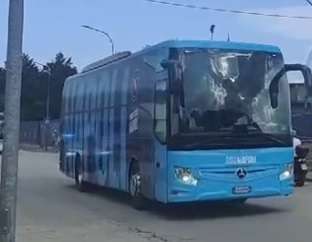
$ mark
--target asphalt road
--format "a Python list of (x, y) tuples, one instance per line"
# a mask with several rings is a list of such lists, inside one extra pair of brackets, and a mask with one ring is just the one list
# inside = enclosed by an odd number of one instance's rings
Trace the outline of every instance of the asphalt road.
[(65, 178), (58, 170), (57, 154), (34, 153), (21, 151), (18, 213), (18, 241), (28, 242), (29, 241), (36, 242), (55, 241), (59, 242), (104, 241), (108, 242), (113, 241), (200, 241), (223, 242), (227, 241), (244, 242), (312, 242), (312, 185), (297, 189), (295, 195), (289, 198), (282, 198), (251, 200), (244, 206), (212, 205), (199, 205), (166, 207), (155, 204), (147, 211), (140, 212), (132, 209), (128, 203), (127, 197), (123, 194), (100, 189), (88, 194), (79, 193), (75, 188), (72, 180)]

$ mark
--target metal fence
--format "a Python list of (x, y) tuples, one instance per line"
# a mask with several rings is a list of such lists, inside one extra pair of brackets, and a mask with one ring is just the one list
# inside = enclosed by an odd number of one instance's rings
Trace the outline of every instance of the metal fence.
[(52, 120), (48, 122), (41, 121), (37, 121), (21, 122), (20, 131), (20, 144), (34, 145), (41, 146), (39, 147), (45, 148), (49, 147), (56, 148), (58, 147), (59, 137), (60, 137), (59, 130), (59, 121), (57, 120)]

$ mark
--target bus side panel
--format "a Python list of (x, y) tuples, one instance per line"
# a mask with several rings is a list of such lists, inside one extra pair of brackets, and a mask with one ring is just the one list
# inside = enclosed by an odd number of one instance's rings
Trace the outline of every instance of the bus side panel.
[[(63, 125), (64, 135), (64, 152), (80, 154), (81, 158), (84, 180), (96, 184), (123, 190), (128, 189), (130, 163), (133, 159), (138, 160), (143, 178), (143, 194), (149, 198), (155, 198), (155, 174), (153, 120), (155, 70), (146, 64), (144, 60), (147, 55), (141, 55), (97, 70), (82, 74), (71, 81), (69, 89), (73, 88), (73, 81), (78, 85), (74, 90), (73, 116), (69, 117), (65, 112)], [(62, 167), (66, 174), (74, 176), (74, 155), (69, 162), (63, 162)], [(66, 107), (70, 103), (65, 92), (64, 98)], [(73, 133), (73, 140), (70, 138)]]
[[(83, 154), (83, 126), (84, 113), (83, 106), (84, 88), (85, 82), (81, 78), (77, 78), (75, 81), (77, 86), (76, 91), (74, 97), (75, 97), (74, 102), (74, 106), (76, 129), (75, 134), (74, 132), (76, 143), (75, 141), (73, 151), (76, 156), (78, 153), (81, 158)], [(74, 164), (74, 168), (72, 169), (75, 169), (75, 161)]]
[(65, 123), (64, 124), (65, 106), (65, 93), (67, 90), (66, 88), (68, 81), (67, 79), (64, 84), (64, 86), (62, 94), (62, 105), (61, 110), (60, 127), (60, 135), (61, 133), (60, 146), (59, 163), (59, 168), (61, 172), (65, 173), (65, 152), (66, 154), (64, 143), (64, 131), (65, 131), (64, 127)]
[(97, 75), (98, 88), (97, 93), (97, 101), (96, 128), (96, 146), (97, 154), (96, 159), (98, 167), (97, 174), (97, 184), (103, 186), (105, 185), (106, 177), (107, 173), (105, 169), (104, 168), (104, 160), (107, 154), (107, 152), (105, 152), (105, 138), (104, 134), (106, 135), (105, 127), (107, 126), (106, 124), (104, 115), (105, 111), (105, 105), (104, 107), (105, 99), (105, 93), (107, 80), (106, 79), (105, 72), (99, 72)]
[(91, 80), (91, 75), (87, 76), (87, 80), (83, 80), (90, 82), (88, 83), (90, 84), (85, 86), (84, 101), (84, 128), (83, 126), (84, 132), (83, 154), (82, 158), (83, 162), (84, 179), (89, 182), (92, 182), (91, 170), (91, 164), (90, 160), (92, 152), (92, 146), (93, 148), (92, 141), (93, 141), (91, 135), (91, 112), (90, 108), (91, 86), (92, 85)]
[(121, 110), (120, 117), (121, 121), (120, 134), (120, 168), (119, 166), (120, 172), (120, 189), (126, 191), (128, 187), (128, 178), (127, 174), (128, 174), (127, 150), (127, 138), (128, 110), (128, 106), (127, 108), (128, 100), (128, 90), (130, 74), (130, 68), (129, 66), (125, 66), (123, 70), (123, 75), (121, 78), (121, 86), (120, 90), (121, 92), (120, 96), (121, 100)]
[(128, 69), (126, 64), (114, 66), (112, 86), (111, 93), (111, 106), (113, 107), (110, 114), (111, 114), (112, 123), (111, 127), (112, 159), (111, 170), (112, 174), (111, 179), (111, 186), (118, 189), (122, 190), (126, 190), (128, 182), (126, 178), (128, 173), (126, 155), (126, 144), (127, 122), (127, 91), (129, 75), (129, 66)]
[(65, 84), (65, 87), (63, 93), (63, 97), (64, 101), (62, 119), (61, 121), (62, 125), (62, 148), (61, 152), (62, 154), (60, 168), (67, 176), (72, 177), (73, 177), (72, 164), (72, 141), (73, 137), (72, 126), (72, 119), (73, 121), (72, 114), (70, 113), (72, 110), (72, 102), (71, 98), (72, 94), (71, 85), (72, 80), (67, 80)]
[[(129, 86), (128, 125), (128, 160), (134, 158), (138, 160), (142, 177), (142, 192), (145, 197), (152, 199), (156, 199), (160, 201), (166, 201), (167, 191), (167, 182), (166, 159), (155, 160), (155, 153), (159, 151), (155, 149), (154, 120), (154, 86), (159, 73), (163, 71), (161, 64), (163, 60), (168, 58), (169, 48), (160, 48), (155, 50), (148, 52), (143, 55), (136, 57), (136, 61), (131, 65), (131, 74)], [(156, 187), (158, 187), (157, 196), (156, 195)], [(160, 181), (163, 177), (165, 177), (164, 181)], [(160, 189), (159, 182), (162, 184)], [(163, 154), (166, 154), (165, 149)], [(163, 172), (162, 176), (159, 175)]]
[(112, 172), (110, 167), (112, 162), (111, 126), (113, 121), (111, 114), (112, 107), (111, 106), (111, 95), (110, 91), (112, 79), (112, 74), (111, 70), (99, 70), (85, 76), (85, 82), (89, 84), (85, 86), (84, 109), (83, 137), (83, 152), (85, 172), (85, 179), (89, 182), (99, 185), (111, 187), (114, 187), (110, 180)]
[(89, 112), (90, 118), (90, 124), (89, 135), (88, 139), (89, 141), (88, 145), (90, 146), (88, 150), (89, 152), (88, 161), (90, 169), (89, 170), (91, 177), (91, 182), (95, 184), (97, 184), (97, 175), (98, 168), (97, 159), (98, 153), (97, 149), (96, 130), (96, 116), (98, 111), (96, 108), (96, 99), (98, 90), (97, 83), (98, 85), (97, 78), (97, 74), (99, 73), (94, 73), (94, 74), (90, 80), (90, 95), (89, 97), (90, 101), (89, 106), (90, 114)]
[(95, 75), (95, 81), (94, 90), (95, 94), (96, 94), (94, 98), (93, 109), (95, 110), (94, 117), (94, 126), (95, 148), (94, 160), (95, 166), (95, 183), (98, 185), (103, 185), (102, 180), (103, 176), (101, 164), (102, 160), (102, 153), (101, 149), (102, 145), (102, 139), (101, 137), (103, 132), (102, 131), (101, 127), (102, 123), (101, 120), (102, 110), (100, 107), (103, 88), (103, 84), (102, 86), (100, 85), (101, 81), (101, 72), (96, 72)]
[(110, 135), (109, 131), (110, 131), (109, 125), (110, 115), (109, 117), (110, 111), (109, 109), (110, 101), (111, 77), (111, 73), (107, 70), (106, 70), (104, 71), (103, 72), (103, 77), (102, 82), (105, 82), (104, 87), (104, 101), (103, 99), (104, 105), (103, 104), (104, 109), (103, 116), (104, 129), (104, 133), (102, 137), (103, 141), (103, 148), (102, 150), (103, 154), (103, 158), (102, 163), (103, 161), (102, 167), (103, 179), (104, 179), (103, 183), (107, 186), (109, 186), (109, 180), (110, 176), (109, 172), (110, 152), (109, 147)]
[(69, 174), (70, 177), (74, 177), (74, 157), (72, 154), (73, 154), (74, 142), (75, 137), (74, 128), (74, 114), (72, 111), (69, 115), (69, 135), (68, 140), (69, 152), (71, 155), (68, 156), (68, 160)]
[(115, 65), (111, 67), (99, 70), (93, 73), (90, 73), (85, 76), (83, 81), (89, 85), (85, 85), (83, 103), (84, 109), (83, 120), (83, 147), (84, 179), (89, 182), (100, 185), (123, 190), (127, 190), (128, 180), (127, 182), (128, 166), (126, 160), (126, 147), (127, 117), (127, 90), (129, 75), (129, 67), (127, 72), (125, 65)]
[(128, 92), (128, 121), (127, 158), (128, 161), (135, 160), (139, 163), (140, 170), (142, 177), (142, 192), (147, 198), (154, 199), (154, 178), (153, 139), (153, 119), (152, 115), (153, 103), (153, 70), (143, 62), (143, 55), (131, 61), (131, 72)]

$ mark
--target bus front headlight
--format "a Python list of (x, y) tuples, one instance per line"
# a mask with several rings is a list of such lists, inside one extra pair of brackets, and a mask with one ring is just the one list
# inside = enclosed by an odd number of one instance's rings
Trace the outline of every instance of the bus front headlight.
[(282, 181), (292, 178), (294, 173), (294, 168), (292, 164), (288, 165), (284, 168), (284, 169), (280, 175), (279, 179), (281, 180), (279, 181)]
[(175, 176), (178, 181), (186, 185), (188, 185), (197, 186), (198, 180), (193, 176), (192, 171), (190, 168), (176, 167), (175, 170)]

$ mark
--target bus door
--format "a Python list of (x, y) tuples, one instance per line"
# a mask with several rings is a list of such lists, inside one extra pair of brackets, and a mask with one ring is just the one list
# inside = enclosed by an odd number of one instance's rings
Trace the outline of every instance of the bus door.
[(154, 164), (155, 170), (154, 174), (155, 174), (155, 199), (161, 202), (166, 202), (167, 200), (167, 147), (165, 144), (167, 133), (167, 79), (166, 72), (161, 72), (163, 73), (159, 73), (155, 86), (154, 105), (154, 120), (155, 150), (155, 155)]
[(155, 141), (155, 160), (154, 158), (155, 164), (155, 180), (154, 178), (155, 184), (155, 199), (158, 201), (163, 202), (167, 202), (167, 176), (168, 178), (167, 171), (167, 150), (166, 146), (161, 144), (156, 140)]

